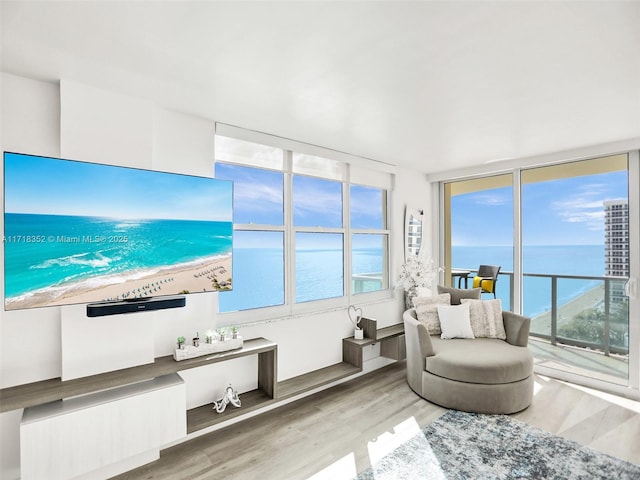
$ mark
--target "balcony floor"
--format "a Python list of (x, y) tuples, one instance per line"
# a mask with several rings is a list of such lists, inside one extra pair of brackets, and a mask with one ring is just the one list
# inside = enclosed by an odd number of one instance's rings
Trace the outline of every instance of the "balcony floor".
[(534, 357), (534, 364), (605, 381), (614, 384), (627, 386), (628, 382), (628, 373), (629, 361), (627, 355), (613, 355), (607, 356), (602, 353), (584, 348), (558, 344), (554, 346), (550, 342), (536, 338), (530, 336), (529, 347)]

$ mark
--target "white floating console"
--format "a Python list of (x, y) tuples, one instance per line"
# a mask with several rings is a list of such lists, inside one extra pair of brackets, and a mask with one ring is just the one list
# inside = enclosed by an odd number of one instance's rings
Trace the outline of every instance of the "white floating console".
[(174, 349), (174, 360), (179, 361), (211, 354), (223, 352), (238, 349), (243, 346), (243, 338), (239, 336), (236, 338), (225, 339), (224, 341), (214, 341), (211, 343), (200, 343), (199, 346), (185, 346), (181, 349)]
[(104, 478), (120, 473), (157, 458), (161, 447), (186, 435), (185, 388), (184, 382), (178, 374), (174, 373), (145, 381), (65, 400), (46, 403), (25, 409), (20, 428), (21, 478), (26, 480), (33, 479), (66, 479), (81, 476)]

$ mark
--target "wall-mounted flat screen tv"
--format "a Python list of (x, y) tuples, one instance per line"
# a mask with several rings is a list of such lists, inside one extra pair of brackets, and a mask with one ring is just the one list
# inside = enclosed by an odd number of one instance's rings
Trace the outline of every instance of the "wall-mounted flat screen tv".
[(5, 310), (96, 302), (118, 302), (170, 295), (227, 290), (232, 289), (233, 182), (210, 178), (4, 152), (4, 286)]

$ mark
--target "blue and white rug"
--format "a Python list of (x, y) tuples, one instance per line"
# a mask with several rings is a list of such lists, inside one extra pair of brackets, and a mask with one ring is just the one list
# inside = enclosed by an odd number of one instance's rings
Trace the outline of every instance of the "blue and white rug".
[(578, 479), (640, 480), (640, 466), (626, 462), (583, 446), (575, 442), (548, 433), (503, 415), (486, 415), (449, 411), (427, 427), (420, 433), (383, 458), (372, 467), (358, 476), (358, 480), (417, 479)]

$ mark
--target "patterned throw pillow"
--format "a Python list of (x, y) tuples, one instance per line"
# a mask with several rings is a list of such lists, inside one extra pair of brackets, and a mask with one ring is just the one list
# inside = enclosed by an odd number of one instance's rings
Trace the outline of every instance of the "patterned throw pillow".
[(437, 310), (437, 304), (448, 305), (450, 304), (450, 294), (446, 293), (435, 296), (419, 297), (414, 298), (414, 303), (418, 321), (425, 325), (430, 335), (441, 334), (441, 328)]
[(491, 338), (506, 339), (506, 334), (503, 323), (501, 301), (500, 299), (490, 300), (483, 300), (461, 299), (462, 304), (469, 304), (470, 310), (470, 320), (472, 330), (476, 338)]

